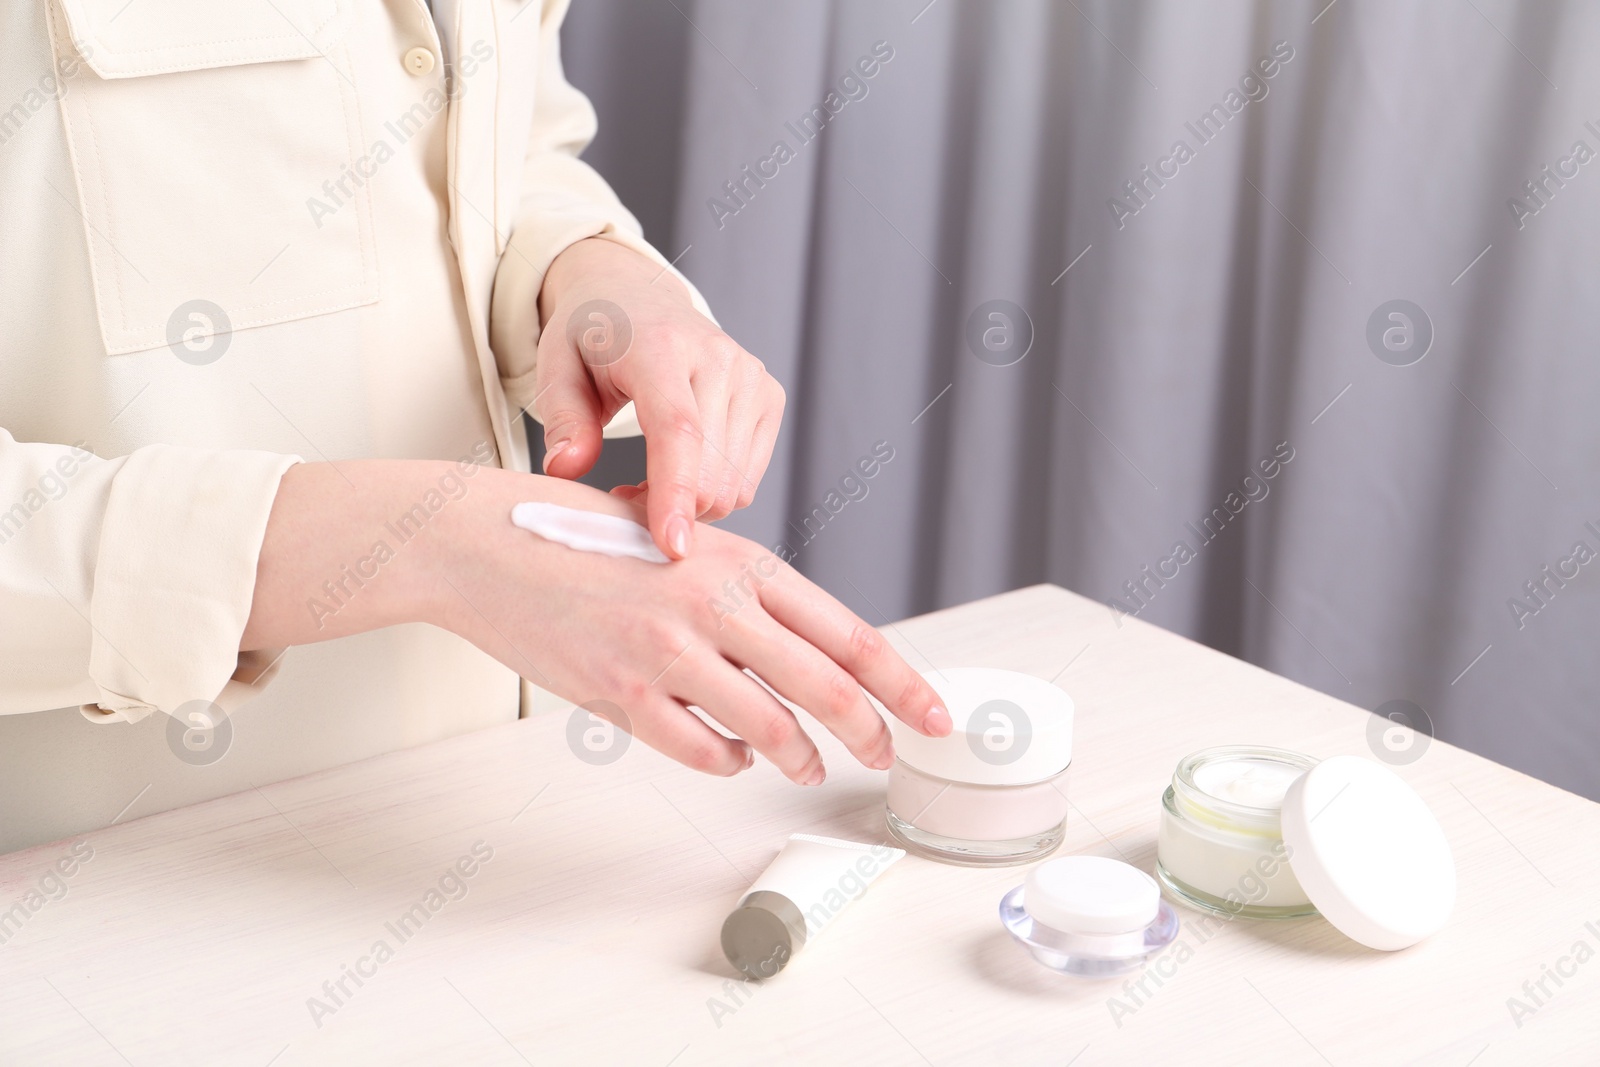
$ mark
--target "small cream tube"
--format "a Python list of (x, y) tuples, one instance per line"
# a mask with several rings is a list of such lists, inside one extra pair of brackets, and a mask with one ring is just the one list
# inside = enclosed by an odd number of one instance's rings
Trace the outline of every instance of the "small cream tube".
[(905, 855), (905, 851), (880, 844), (865, 844), (806, 834), (795, 834), (747, 891), (722, 927), (721, 940), (727, 960), (743, 973), (754, 979), (770, 978), (782, 970), (799, 950), (819, 935), (849, 902), (859, 897), (882, 872)]

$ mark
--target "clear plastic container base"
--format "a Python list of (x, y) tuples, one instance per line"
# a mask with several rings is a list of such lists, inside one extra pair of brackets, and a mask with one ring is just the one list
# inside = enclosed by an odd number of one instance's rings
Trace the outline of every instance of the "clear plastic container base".
[(1024, 946), (1040, 964), (1059, 973), (1088, 978), (1106, 978), (1118, 976), (1137, 970), (1151, 957), (1171, 945), (1176, 939), (1180, 924), (1175, 910), (1168, 901), (1161, 900), (1156, 918), (1144, 930), (1126, 934), (1096, 936), (1068, 934), (1036, 923), (1024, 907), (1024, 886), (1019, 885), (1006, 894), (999, 906), (1000, 920), (1014, 939)]
[(902, 820), (891, 811), (886, 811), (887, 830), (895, 841), (913, 853), (948, 864), (977, 867), (995, 867), (1027, 864), (1047, 856), (1062, 843), (1065, 827), (1064, 822), (1042, 833), (1027, 837), (996, 841), (979, 841), (949, 838), (922, 830)]

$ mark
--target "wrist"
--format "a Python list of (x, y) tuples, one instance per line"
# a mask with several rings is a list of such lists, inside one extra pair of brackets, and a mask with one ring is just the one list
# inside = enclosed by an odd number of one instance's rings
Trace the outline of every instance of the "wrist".
[(573, 563), (566, 548), (541, 539), (515, 526), (510, 519), (513, 506), (524, 501), (547, 502), (590, 511), (601, 511), (641, 521), (638, 509), (617, 497), (564, 479), (494, 468), (480, 468), (471, 477), (459, 501), (442, 510), (427, 546), (419, 578), (426, 577), (415, 593), (428, 621), (483, 646), (498, 637), (488, 619), (502, 616), (513, 601), (550, 595), (555, 586), (570, 578)]
[(652, 259), (616, 241), (599, 236), (579, 240), (557, 255), (546, 272), (539, 295), (540, 326), (544, 327), (558, 305), (569, 300), (589, 299), (632, 285), (654, 285), (689, 302), (688, 290), (677, 276)]

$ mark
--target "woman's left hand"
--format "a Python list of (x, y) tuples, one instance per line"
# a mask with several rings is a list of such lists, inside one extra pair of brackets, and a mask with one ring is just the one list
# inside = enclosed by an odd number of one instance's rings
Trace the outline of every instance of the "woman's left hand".
[(545, 429), (545, 474), (570, 479), (584, 475), (599, 458), (603, 425), (629, 400), (633, 401), (646, 442), (648, 491), (644, 500), (651, 537), (670, 558), (683, 558), (690, 553), (696, 519), (715, 520), (749, 504), (770, 461), (785, 403), (784, 391), (760, 363), (692, 305), (688, 290), (673, 273), (616, 242), (593, 237), (573, 245), (556, 258), (546, 276), (540, 295), (542, 331), (538, 347), (535, 413)]

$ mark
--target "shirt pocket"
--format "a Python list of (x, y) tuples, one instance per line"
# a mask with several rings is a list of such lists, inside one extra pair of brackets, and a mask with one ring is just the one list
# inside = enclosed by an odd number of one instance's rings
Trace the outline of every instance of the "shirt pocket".
[(108, 355), (193, 343), (202, 337), (375, 303), (380, 293), (369, 195), (358, 167), (361, 121), (353, 70), (342, 36), (348, 15), (332, 0), (51, 0), (50, 30), (58, 61), (66, 75), (61, 107), (77, 190), (55, 190), (79, 209), (84, 225), (100, 326)]

